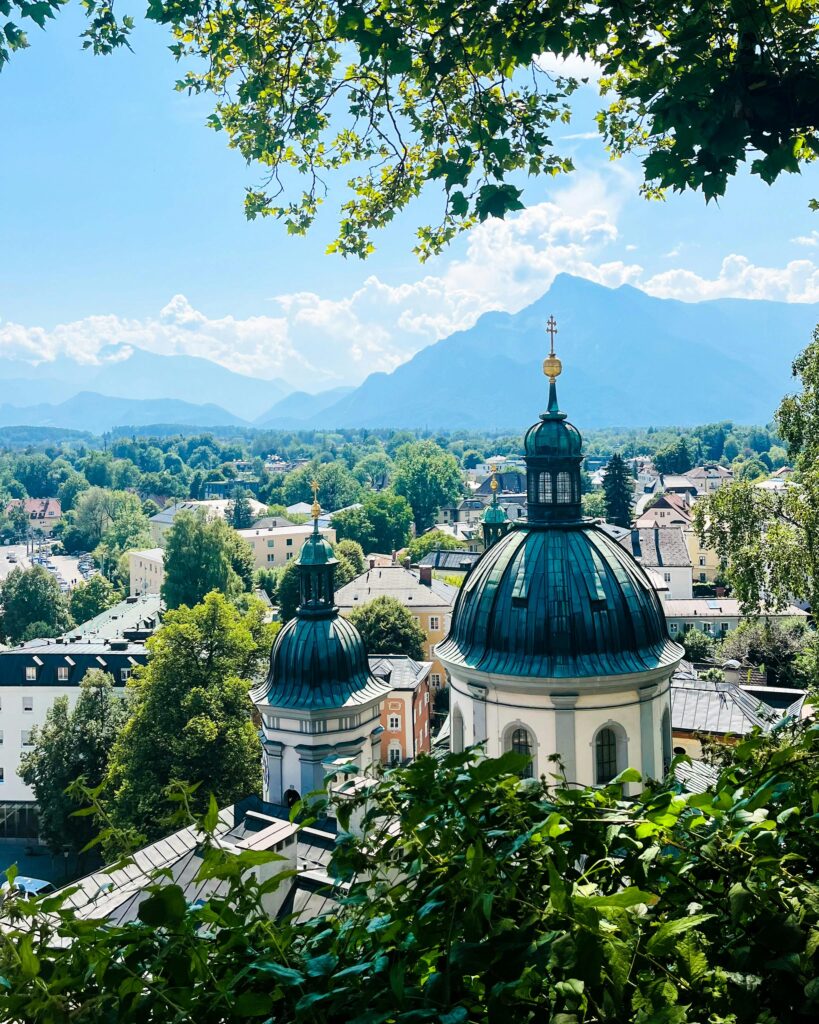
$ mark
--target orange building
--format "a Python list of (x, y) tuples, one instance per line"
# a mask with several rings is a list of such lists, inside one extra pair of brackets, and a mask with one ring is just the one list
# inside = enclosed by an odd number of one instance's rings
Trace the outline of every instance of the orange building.
[(383, 729), (381, 748), (382, 763), (394, 765), (404, 763), (431, 749), (430, 727), (431, 717), (430, 675), (432, 662), (417, 662), (404, 655), (374, 655), (369, 660), (371, 674), (377, 679), (386, 682), (391, 688), (382, 705), (381, 722)]

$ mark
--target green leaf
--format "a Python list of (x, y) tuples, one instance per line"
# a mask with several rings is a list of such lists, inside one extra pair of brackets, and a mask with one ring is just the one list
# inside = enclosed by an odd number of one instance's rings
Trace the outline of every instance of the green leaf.
[(268, 993), (251, 991), (242, 993), (232, 1006), (232, 1015), (239, 1017), (257, 1017), (269, 1015), (271, 1008), (271, 999)]
[(271, 961), (262, 961), (253, 965), (253, 969), (273, 976), (284, 985), (290, 986), (304, 983), (304, 975), (299, 971)]
[(184, 917), (187, 911), (187, 902), (182, 889), (177, 885), (168, 885), (149, 895), (139, 906), (138, 915), (143, 922), (153, 927), (163, 927), (178, 924)]
[(462, 1006), (457, 1006), (450, 1011), (440, 1016), (440, 1024), (460, 1024), (467, 1019), (468, 1014), (466, 1008)]
[(649, 940), (646, 947), (649, 952), (655, 955), (664, 955), (673, 948), (677, 936), (715, 917), (715, 914), (707, 913), (702, 913), (664, 923), (654, 933)]
[(583, 906), (599, 908), (611, 907), (626, 908), (644, 904), (650, 906), (658, 903), (659, 897), (653, 894), (642, 891), (635, 887), (631, 886), (614, 894), (584, 897), (580, 896), (575, 897), (576, 902)]

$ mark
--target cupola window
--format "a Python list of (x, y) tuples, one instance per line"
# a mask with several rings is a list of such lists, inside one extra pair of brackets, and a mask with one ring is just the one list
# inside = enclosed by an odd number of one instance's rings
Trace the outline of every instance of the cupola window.
[(541, 472), (539, 475), (538, 500), (543, 503), (551, 503), (553, 500), (552, 478), (550, 472)]
[(573, 502), (571, 475), (567, 471), (563, 471), (557, 474), (556, 487), (556, 499), (558, 504), (569, 504)]

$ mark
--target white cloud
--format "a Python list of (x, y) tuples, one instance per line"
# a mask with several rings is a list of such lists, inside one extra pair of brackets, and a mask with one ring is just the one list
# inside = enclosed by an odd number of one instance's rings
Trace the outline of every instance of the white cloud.
[[(296, 386), (316, 390), (342, 383), (358, 383), (371, 371), (390, 371), (428, 344), (473, 324), (480, 315), (490, 310), (518, 311), (545, 293), (558, 273), (571, 273), (614, 288), (628, 282), (654, 295), (692, 301), (724, 297), (771, 298), (795, 302), (819, 301), (819, 267), (809, 259), (794, 260), (782, 268), (757, 266), (738, 253), (725, 258), (715, 278), (682, 266), (654, 273), (633, 261), (634, 244), (622, 245), (617, 226), (625, 203), (634, 190), (634, 178), (622, 164), (613, 164), (602, 174), (579, 174), (550, 201), (541, 202), (504, 221), (490, 219), (471, 231), (458, 258), (448, 253), (430, 262), (428, 273), (411, 282), (393, 283), (371, 275), (349, 294), (337, 299), (309, 290), (273, 296), (274, 311), (254, 317), (211, 316), (194, 307), (184, 295), (174, 295), (163, 309), (142, 319), (125, 319), (114, 314), (96, 315), (51, 328), (0, 322), (0, 356), (35, 362), (66, 356), (84, 364), (125, 357), (131, 348), (202, 356), (240, 372), (264, 377), (283, 376)], [(666, 255), (672, 259), (681, 250), (679, 244)]]
[(791, 243), (808, 247), (819, 247), (819, 231), (813, 230), (809, 235), (797, 236), (791, 239)]

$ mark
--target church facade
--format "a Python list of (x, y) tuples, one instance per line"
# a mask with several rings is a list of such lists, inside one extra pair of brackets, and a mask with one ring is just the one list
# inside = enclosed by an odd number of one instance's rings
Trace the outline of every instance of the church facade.
[(340, 763), (353, 764), (360, 773), (381, 761), (381, 709), (391, 686), (371, 673), (364, 642), (353, 624), (341, 617), (334, 601), (334, 574), (337, 563), (331, 545), (318, 531), (319, 505), (315, 499), (312, 510), (313, 528), (298, 557), (300, 600), (296, 615), (281, 629), (274, 644), (267, 679), (250, 693), (261, 719), (265, 800), (272, 804), (291, 804), (308, 793), (322, 788), (326, 775)]
[(684, 651), (668, 638), (664, 613), (649, 577), (633, 557), (591, 521), (583, 519), (581, 507), (582, 438), (558, 407), (556, 381), (563, 368), (554, 353), (555, 320), (549, 321), (553, 348), (543, 367), (549, 382), (548, 408), (525, 435), (528, 517), (487, 532), (492, 543), (465, 580), (454, 608), (450, 633), (436, 650), (449, 675), (451, 750), (480, 743), (489, 757), (513, 750), (530, 755), (532, 776), (562, 774), (569, 784), (603, 785), (628, 767), (638, 768), (644, 778), (661, 778), (671, 758), (670, 679)]

